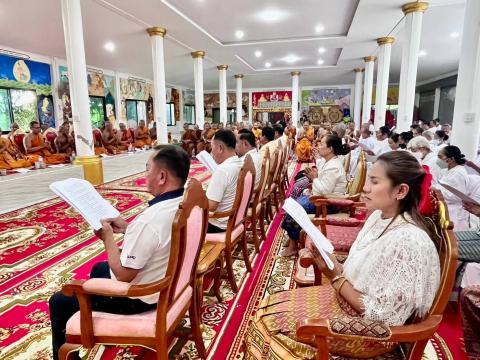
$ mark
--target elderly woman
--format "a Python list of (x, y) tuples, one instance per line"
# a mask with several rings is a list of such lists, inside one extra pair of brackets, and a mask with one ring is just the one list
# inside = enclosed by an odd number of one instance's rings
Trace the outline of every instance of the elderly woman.
[(430, 143), (427, 139), (422, 136), (418, 136), (411, 139), (408, 144), (407, 148), (417, 159), (422, 165), (427, 165), (430, 169), (433, 179), (433, 184), (436, 185), (440, 177), (441, 171), (437, 163), (437, 155), (433, 152), (431, 148)]
[[(428, 228), (418, 210), (421, 199), (430, 193), (421, 194), (422, 185), (428, 186), (428, 177), (416, 159), (406, 151), (393, 151), (380, 156), (373, 166), (364, 189), (366, 205), (372, 212), (351, 248), (347, 259), (342, 266), (331, 254), (334, 267), (330, 270), (315, 249), (313, 253), (316, 264), (330, 281), (327, 285), (306, 287), (277, 293), (264, 299), (249, 326), (246, 338), (246, 359), (315, 359), (315, 343), (301, 343), (296, 337), (296, 325), (298, 321), (308, 319), (326, 319), (336, 316), (349, 315), (383, 322), (391, 326), (404, 324), (413, 316), (423, 317), (430, 309), (437, 291), (440, 279), (440, 269), (438, 253), (430, 235)], [(329, 339), (329, 350), (331, 354), (351, 358), (372, 358), (390, 351), (398, 345), (346, 338), (342, 340)]]

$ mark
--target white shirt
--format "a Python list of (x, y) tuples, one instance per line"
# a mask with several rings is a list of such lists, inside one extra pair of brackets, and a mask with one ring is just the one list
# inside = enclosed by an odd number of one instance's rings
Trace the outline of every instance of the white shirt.
[[(362, 149), (360, 146), (356, 148), (351, 152), (350, 167), (350, 174), (351, 176), (355, 176), (357, 164), (358, 162), (358, 158)], [(376, 139), (371, 136), (367, 138), (361, 138), (359, 139), (359, 143), (363, 144), (369, 149), (373, 151), (374, 145), (375, 147)]]
[(425, 158), (421, 160), (421, 165), (426, 165), (430, 168), (430, 172), (432, 175), (432, 185), (434, 185), (438, 184), (439, 178), (440, 180), (441, 170), (437, 164), (437, 159), (438, 159), (437, 155), (433, 152), (429, 152), (425, 157)]
[[(240, 171), (243, 163), (237, 156), (231, 156), (219, 165), (213, 174), (208, 186), (206, 194), (208, 199), (219, 203), (216, 212), (223, 212), (231, 210), (235, 199), (238, 177)], [(209, 219), (209, 223), (222, 229), (226, 229), (228, 222), (228, 216), (227, 218), (213, 219)]]
[(372, 213), (361, 230), (351, 248), (348, 257), (343, 266), (343, 274), (356, 290), (364, 294), (361, 298), (365, 308), (365, 318), (384, 322), (391, 326), (404, 324), (412, 314), (424, 315), (429, 311), (437, 291), (440, 279), (440, 269), (438, 253), (432, 241), (426, 232), (412, 223), (412, 219), (405, 213), (406, 221), (400, 216), (389, 226), (387, 232), (380, 236), (392, 219), (381, 219), (381, 211), (377, 210)]
[[(184, 196), (179, 196), (174, 198), (161, 201), (151, 206), (145, 210), (134, 220), (128, 225), (124, 238), (120, 260), (123, 267), (131, 268), (140, 270), (135, 277), (130, 283), (138, 285), (151, 283), (163, 279), (167, 269), (170, 252), (172, 224), (180, 203)], [(159, 293), (140, 297), (141, 301), (151, 304), (158, 302)], [(112, 280), (116, 278), (111, 270), (110, 271)]]
[[(448, 208), (450, 219), (454, 222), (455, 230), (464, 230), (468, 229), (468, 222), (469, 214), (464, 208), (463, 210), (462, 200), (441, 186), (438, 187), (442, 193)], [(440, 174), (440, 182), (447, 184), (467, 195), (469, 184), (469, 176), (464, 167), (465, 166), (458, 165), (451, 169), (443, 169)]]
[(342, 161), (342, 160), (335, 156), (330, 160), (325, 162), (322, 166), (318, 168), (318, 177), (313, 180), (312, 187), (312, 191), (313, 195), (341, 194), (345, 194), (347, 182), (346, 175)]
[(256, 189), (260, 181), (262, 169), (262, 163), (263, 159), (260, 155), (258, 151), (254, 148), (246, 153), (244, 156), (240, 158), (243, 164), (247, 155), (250, 155), (254, 164), (255, 168), (255, 187)]

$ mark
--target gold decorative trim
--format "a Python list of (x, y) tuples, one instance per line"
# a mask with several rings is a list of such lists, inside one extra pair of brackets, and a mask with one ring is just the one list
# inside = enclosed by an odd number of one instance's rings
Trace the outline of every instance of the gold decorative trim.
[(196, 52), (191, 52), (192, 59), (193, 58), (204, 58), (206, 53), (205, 51), (194, 51)]
[(294, 75), (300, 76), (301, 72), (299, 71), (292, 71), (291, 74), (291, 76), (296, 76)]
[(167, 31), (165, 28), (161, 27), (149, 27), (151, 28), (147, 28), (147, 32), (149, 35), (150, 36), (159, 36), (163, 37), (166, 35)]
[(354, 68), (353, 71), (357, 73), (358, 72), (364, 72), (364, 69), (362, 68)]
[(406, 15), (410, 13), (417, 12), (424, 12), (428, 9), (429, 3), (427, 2), (410, 2), (412, 3), (408, 3), (402, 6), (402, 10), (404, 13)]
[(226, 70), (228, 69), (228, 65), (222, 64), (223, 65), (218, 65), (217, 68), (219, 70)]
[(94, 155), (90, 156), (77, 156), (73, 162), (74, 165), (82, 165), (84, 172), (84, 178), (94, 185), (98, 185), (104, 182), (102, 161), (101, 157)]
[(240, 78), (240, 79), (244, 77), (244, 75), (242, 74), (237, 74), (233, 76), (237, 79)]
[(377, 44), (380, 45), (389, 44), (393, 44), (395, 42), (395, 38), (386, 36), (388, 37), (385, 37), (377, 38)]
[(375, 56), (367, 56), (362, 59), (366, 62), (376, 61), (377, 57)]

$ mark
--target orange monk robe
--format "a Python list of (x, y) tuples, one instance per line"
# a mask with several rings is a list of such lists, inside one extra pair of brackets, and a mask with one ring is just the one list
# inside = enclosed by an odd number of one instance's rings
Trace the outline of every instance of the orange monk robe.
[(193, 148), (195, 150), (198, 139), (195, 130), (189, 129), (187, 129), (184, 133), (181, 138), (182, 144), (182, 148), (187, 152), (189, 156), (192, 156)]
[(152, 141), (150, 137), (150, 132), (148, 128), (146, 127), (145, 126), (142, 130), (139, 126), (139, 128), (137, 128), (137, 136), (141, 136), (145, 135), (147, 136), (146, 138), (138, 139), (135, 140), (134, 145), (137, 148), (142, 148), (146, 145), (150, 146), (152, 143)]
[(262, 134), (262, 129), (258, 128), (257, 129), (253, 128), (252, 127), (252, 131), (254, 134), (256, 139), (259, 140), (261, 138)]
[(103, 134), (102, 132), (102, 137), (104, 148), (108, 150), (106, 151), (111, 154), (117, 154), (122, 151), (121, 150), (118, 146), (119, 145), (119, 141), (116, 133), (113, 130), (109, 135), (107, 130), (104, 130)]
[(311, 155), (312, 146), (312, 142), (314, 138), (314, 129), (310, 127), (306, 131), (306, 137), (303, 138), (297, 143), (296, 148), (297, 160), (299, 161), (303, 161), (305, 162), (310, 161)]
[(6, 138), (0, 137), (0, 149), (4, 149), (0, 154), (0, 169), (6, 169), (27, 168), (32, 167), (33, 163), (24, 157), (12, 143)]
[[(37, 155), (43, 157), (46, 164), (59, 164), (66, 163), (68, 158), (65, 154), (52, 154), (48, 149), (44, 148), (28, 154), (33, 155)], [(31, 146), (36, 147), (44, 145), (45, 141), (44, 137), (40, 134), (32, 134), (28, 135), (31, 136)]]
[(211, 152), (211, 142), (217, 130), (213, 129), (208, 129), (210, 130), (204, 130), (202, 133), (201, 139), (197, 145), (197, 154), (201, 151), (206, 150), (207, 152)]
[(121, 150), (128, 150), (128, 146), (133, 142), (133, 134), (132, 134), (130, 129), (126, 129), (125, 131), (120, 130), (119, 132), (120, 134), (120, 140), (118, 145), (117, 143), (117, 147)]

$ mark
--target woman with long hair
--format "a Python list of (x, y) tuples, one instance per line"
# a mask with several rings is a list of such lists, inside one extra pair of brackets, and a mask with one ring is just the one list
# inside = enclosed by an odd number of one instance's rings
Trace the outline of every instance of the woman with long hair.
[[(371, 213), (351, 248), (347, 259), (342, 266), (332, 254), (333, 269), (329, 269), (316, 250), (312, 250), (317, 265), (330, 281), (328, 285), (306, 287), (277, 293), (264, 299), (249, 327), (246, 338), (246, 359), (280, 358), (285, 359), (313, 359), (315, 355), (315, 344), (303, 344), (296, 339), (296, 323), (306, 318), (325, 319), (345, 314), (383, 322), (391, 326), (404, 324), (412, 316), (423, 316), (430, 310), (440, 282), (440, 267), (437, 249), (419, 210), (429, 197), (430, 175), (411, 154), (405, 151), (393, 151), (381, 155), (373, 165), (364, 188), (364, 200)], [(373, 357), (391, 351), (397, 344), (363, 341), (329, 340), (329, 350), (333, 354), (349, 357)]]

